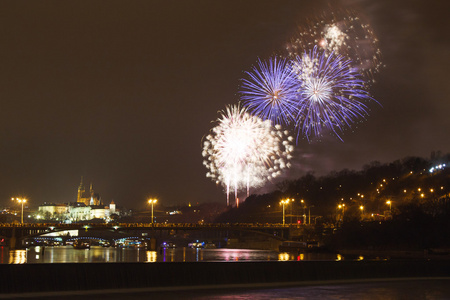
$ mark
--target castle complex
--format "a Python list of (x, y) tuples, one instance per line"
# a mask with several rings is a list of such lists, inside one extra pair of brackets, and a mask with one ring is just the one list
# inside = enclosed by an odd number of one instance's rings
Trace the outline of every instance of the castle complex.
[(81, 181), (78, 189), (76, 202), (72, 202), (56, 204), (52, 203), (45, 203), (39, 206), (38, 216), (45, 219), (56, 220), (61, 222), (68, 223), (98, 219), (102, 219), (107, 222), (111, 219), (111, 215), (119, 213), (113, 200), (109, 205), (104, 205), (99, 194), (95, 193), (91, 182), (89, 192), (86, 192), (83, 182), (83, 177), (81, 177)]

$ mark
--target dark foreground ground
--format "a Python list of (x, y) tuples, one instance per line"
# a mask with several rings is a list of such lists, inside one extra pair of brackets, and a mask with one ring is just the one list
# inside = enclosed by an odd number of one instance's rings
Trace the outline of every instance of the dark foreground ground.
[(316, 282), (310, 285), (303, 285), (299, 282), (297, 286), (259, 287), (250, 287), (242, 286), (238, 288), (201, 289), (189, 290), (155, 291), (149, 290), (145, 291), (121, 290), (115, 293), (109, 291), (83, 292), (71, 294), (60, 294), (42, 293), (23, 295), (5, 295), (0, 298), (27, 299), (42, 300), (46, 299), (53, 300), (64, 298), (66, 300), (91, 299), (103, 299), (116, 300), (129, 299), (133, 300), (156, 299), (198, 299), (202, 300), (211, 299), (223, 300), (232, 299), (242, 299), (263, 300), (276, 299), (291, 300), (298, 299), (302, 300), (319, 299), (339, 300), (344, 299), (373, 300), (395, 300), (399, 299), (412, 300), (439, 300), (450, 299), (450, 278), (444, 279), (433, 278), (422, 279), (410, 279), (345, 281)]
[(0, 298), (15, 298), (54, 299), (63, 297), (68, 300), (75, 299), (206, 299), (301, 299), (395, 299), (450, 299), (450, 261), (407, 260), (389, 261), (318, 261), (264, 262), (234, 262), (156, 263), (49, 264), (0, 265)]

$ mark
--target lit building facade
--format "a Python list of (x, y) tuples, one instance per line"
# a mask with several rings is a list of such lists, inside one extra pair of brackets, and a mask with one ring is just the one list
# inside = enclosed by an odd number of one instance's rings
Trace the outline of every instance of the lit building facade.
[(38, 215), (40, 215), (43, 219), (47, 218), (51, 219), (56, 218), (60, 215), (63, 215), (67, 213), (70, 207), (66, 204), (48, 204), (46, 203), (39, 206)]
[(78, 190), (76, 202), (65, 204), (43, 204), (39, 206), (39, 210), (36, 218), (50, 220), (55, 220), (67, 223), (85, 221), (89, 221), (95, 219), (101, 219), (107, 222), (111, 219), (111, 215), (119, 213), (113, 200), (109, 206), (103, 205), (100, 196), (94, 192), (92, 182), (90, 185), (89, 193), (86, 193), (83, 183), (83, 179), (82, 177)]

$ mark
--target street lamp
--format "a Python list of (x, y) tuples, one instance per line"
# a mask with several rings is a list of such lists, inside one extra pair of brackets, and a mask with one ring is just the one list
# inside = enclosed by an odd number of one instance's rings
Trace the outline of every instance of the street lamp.
[(301, 201), (301, 202), (303, 210), (303, 225), (307, 224), (306, 223), (305, 207), (305, 202), (302, 198)]
[(14, 201), (18, 201), (17, 202), (21, 203), (21, 224), (23, 224), (23, 212), (24, 204), (27, 200), (23, 198), (13, 198), (10, 200)]
[(152, 222), (150, 223), (154, 223), (154, 204), (158, 203), (157, 202), (157, 199), (150, 199), (149, 198), (148, 203), (151, 204), (151, 212)]
[(312, 206), (308, 206), (308, 224), (310, 225), (311, 224), (310, 221), (310, 217), (311, 217), (310, 213), (310, 209), (316, 206), (312, 205)]
[(364, 206), (362, 205), (360, 206), (361, 214), (361, 218), (364, 219)]
[(345, 209), (345, 204), (343, 203), (344, 204), (339, 204), (338, 207), (340, 209), (342, 209), (342, 223), (344, 219)]
[(385, 203), (389, 205), (390, 211), (391, 213), (391, 203), (392, 205), (391, 200), (389, 200)]
[(284, 199), (286, 200), (281, 200), (280, 203), (280, 205), (284, 206), (283, 207), (283, 227), (285, 224), (285, 205), (289, 203), (290, 199)]

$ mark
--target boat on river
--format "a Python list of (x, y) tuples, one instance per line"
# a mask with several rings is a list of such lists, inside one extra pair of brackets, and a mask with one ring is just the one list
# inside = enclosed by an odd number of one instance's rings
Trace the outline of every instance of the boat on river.
[(319, 243), (316, 241), (310, 241), (306, 242), (300, 241), (284, 241), (279, 247), (279, 251), (282, 252), (317, 252), (320, 250)]
[(90, 249), (90, 241), (86, 240), (76, 240), (73, 244), (74, 249)]

